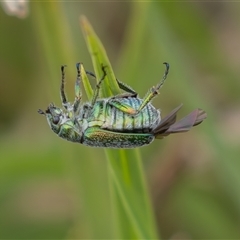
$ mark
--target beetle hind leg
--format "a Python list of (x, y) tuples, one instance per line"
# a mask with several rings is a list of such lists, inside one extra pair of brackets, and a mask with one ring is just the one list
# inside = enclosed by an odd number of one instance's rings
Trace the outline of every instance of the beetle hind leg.
[(158, 95), (158, 92), (159, 90), (163, 85), (167, 77), (169, 70), (169, 64), (165, 62), (162, 64), (165, 64), (166, 68), (163, 76), (162, 79), (159, 84), (158, 84), (154, 87), (151, 88), (147, 93), (143, 99), (142, 103), (137, 110), (137, 113), (139, 113), (152, 99)]
[(127, 114), (135, 115), (142, 111), (143, 108), (158, 94), (158, 90), (161, 88), (165, 81), (167, 77), (169, 70), (169, 64), (165, 62), (166, 68), (163, 76), (161, 81), (160, 82), (157, 86), (153, 87), (148, 91), (146, 95), (143, 99), (141, 104), (138, 109), (135, 109), (130, 106), (129, 105), (124, 103), (120, 100), (117, 98), (121, 98), (126, 97), (125, 95), (121, 95), (113, 97), (108, 103)]

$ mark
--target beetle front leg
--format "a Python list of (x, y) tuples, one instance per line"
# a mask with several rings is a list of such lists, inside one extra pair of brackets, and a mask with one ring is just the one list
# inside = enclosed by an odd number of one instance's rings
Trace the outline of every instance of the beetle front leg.
[(80, 85), (81, 81), (80, 66), (81, 63), (77, 63), (76, 65), (77, 71), (77, 78), (75, 84), (75, 99), (73, 105), (73, 111), (75, 114), (78, 110), (81, 100), (82, 97)]
[(61, 68), (62, 78), (61, 80), (60, 93), (62, 104), (65, 109), (67, 109), (67, 107), (68, 103), (67, 98), (65, 94), (64, 88), (65, 82), (65, 69), (66, 65), (62, 65)]
[(103, 75), (102, 77), (98, 82), (96, 86), (96, 89), (95, 89), (91, 103), (91, 107), (93, 107), (95, 103), (98, 98), (101, 85), (107, 74), (105, 69), (106, 67), (107, 66), (102, 66)]

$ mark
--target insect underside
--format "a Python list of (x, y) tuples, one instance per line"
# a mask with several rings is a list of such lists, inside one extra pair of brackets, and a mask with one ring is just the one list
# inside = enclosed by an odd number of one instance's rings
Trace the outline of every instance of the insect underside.
[[(65, 75), (64, 66), (61, 67), (62, 74), (61, 89), (61, 97), (63, 109), (57, 107), (53, 104), (49, 105), (46, 111), (39, 110), (38, 112), (45, 115), (51, 129), (60, 137), (69, 141), (80, 143), (88, 146), (97, 147), (126, 148), (133, 148), (142, 146), (151, 143), (155, 138), (159, 139), (172, 133), (187, 132), (190, 128), (199, 124), (207, 117), (206, 113), (202, 109), (197, 109), (176, 123), (176, 117), (177, 113), (182, 106), (182, 104), (176, 108), (163, 119), (161, 119), (160, 112), (151, 104), (151, 100), (155, 97), (165, 81), (167, 77), (169, 69), (169, 64), (164, 62), (166, 69), (162, 79), (159, 84), (149, 90), (143, 99), (139, 98), (137, 93), (130, 87), (118, 80), (117, 81), (120, 88), (126, 92), (109, 98), (100, 99), (99, 96), (101, 85), (107, 75), (105, 67), (102, 67), (103, 72), (103, 76), (98, 82), (91, 101), (81, 105), (81, 91), (80, 86), (81, 80), (80, 63), (77, 64), (77, 79), (75, 85), (75, 99), (73, 104), (67, 101), (64, 89)], [(96, 77), (93, 73), (86, 72), (91, 76)]]

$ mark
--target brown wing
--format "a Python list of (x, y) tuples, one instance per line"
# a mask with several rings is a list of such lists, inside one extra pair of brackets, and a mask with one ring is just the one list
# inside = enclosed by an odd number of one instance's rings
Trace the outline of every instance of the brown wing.
[(185, 117), (180, 120), (181, 121), (176, 122), (177, 113), (180, 109), (182, 106), (182, 104), (176, 108), (172, 111), (163, 119), (162, 120), (156, 128), (152, 131), (156, 138), (162, 138), (172, 133), (176, 133), (189, 131), (192, 127), (197, 125), (201, 123), (207, 116), (206, 112), (201, 109), (196, 109), (189, 114)]

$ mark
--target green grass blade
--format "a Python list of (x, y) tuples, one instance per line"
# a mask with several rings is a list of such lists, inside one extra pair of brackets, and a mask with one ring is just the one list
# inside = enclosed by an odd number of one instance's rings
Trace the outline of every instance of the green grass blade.
[(89, 99), (92, 99), (93, 95), (93, 90), (91, 86), (86, 73), (84, 68), (82, 64), (80, 66), (81, 77), (85, 91), (87, 95), (88, 100)]
[(107, 56), (104, 48), (100, 41), (85, 17), (83, 15), (80, 20), (81, 24), (84, 34), (88, 49), (91, 55), (92, 59), (93, 65), (97, 79), (100, 79), (103, 73), (102, 69), (100, 68), (103, 66), (107, 66), (106, 71), (107, 69), (107, 77), (104, 79), (102, 91), (102, 95), (105, 97), (110, 97), (108, 96), (119, 94), (120, 92), (118, 85), (115, 79), (116, 79), (109, 60)]
[[(107, 157), (109, 161), (109, 165), (111, 180), (113, 181), (117, 197), (119, 197), (119, 202), (117, 211), (120, 218), (118, 220), (122, 238), (141, 239), (156, 239), (157, 237), (155, 230), (155, 224), (153, 220), (152, 211), (147, 192), (146, 187), (142, 165), (142, 161), (138, 150), (107, 150)], [(122, 207), (124, 209), (124, 213), (120, 211)], [(128, 228), (131, 225), (130, 233)]]
[[(153, 219), (153, 214), (146, 186), (144, 174), (142, 166), (142, 161), (138, 150), (119, 150), (107, 149), (105, 151), (109, 164), (110, 181), (112, 184), (112, 203), (115, 216), (115, 221), (118, 238), (139, 239), (154, 239), (158, 238), (156, 232), (155, 223)], [(85, 17), (81, 17), (81, 25), (89, 51), (91, 55), (95, 73), (98, 79), (100, 79), (102, 72), (101, 65), (107, 66), (107, 73), (108, 75), (102, 90), (102, 96), (107, 97), (118, 94), (120, 93), (117, 82), (104, 48), (102, 44), (91, 26)]]

